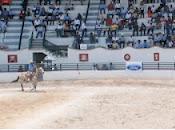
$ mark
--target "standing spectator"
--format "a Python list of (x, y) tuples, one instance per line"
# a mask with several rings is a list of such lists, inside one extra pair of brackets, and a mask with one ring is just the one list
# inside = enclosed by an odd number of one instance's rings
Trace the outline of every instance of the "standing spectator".
[(104, 13), (105, 15), (106, 11), (106, 7), (105, 3), (100, 2), (99, 8), (100, 10), (100, 14)]
[(25, 14), (24, 10), (21, 10), (19, 16), (20, 20), (22, 20), (24, 18)]
[(57, 37), (62, 37), (63, 33), (63, 26), (60, 22), (55, 30), (57, 35)]
[(150, 31), (152, 35), (154, 32), (154, 27), (152, 22), (148, 22), (148, 28), (147, 35), (150, 35)]
[(153, 12), (150, 6), (148, 8), (147, 14), (149, 18), (153, 16)]
[(136, 36), (138, 36), (139, 31), (139, 27), (136, 19), (135, 22), (133, 24), (133, 36), (135, 36), (135, 32), (136, 32)]
[(145, 37), (146, 33), (146, 25), (143, 23), (142, 22), (140, 29), (141, 35), (141, 37), (143, 33)]
[(81, 28), (82, 32), (86, 38), (87, 35), (87, 28), (85, 24), (85, 22), (82, 22)]

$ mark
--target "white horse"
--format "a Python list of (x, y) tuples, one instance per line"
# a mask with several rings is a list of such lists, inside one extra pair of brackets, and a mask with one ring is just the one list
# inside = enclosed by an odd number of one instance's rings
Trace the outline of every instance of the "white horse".
[(31, 90), (32, 91), (36, 91), (36, 87), (38, 83), (38, 82), (43, 80), (43, 77), (44, 71), (42, 67), (38, 67), (37, 66), (36, 71), (31, 74), (29, 72), (25, 72), (21, 73), (22, 74), (18, 76), (17, 80), (13, 81), (14, 82), (19, 82), (21, 86), (21, 91), (24, 91), (24, 83), (26, 83), (31, 82), (33, 87)]

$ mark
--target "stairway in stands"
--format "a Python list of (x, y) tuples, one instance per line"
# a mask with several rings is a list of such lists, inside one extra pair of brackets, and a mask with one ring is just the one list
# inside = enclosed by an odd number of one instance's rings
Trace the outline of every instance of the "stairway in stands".
[[(8, 47), (9, 50), (17, 50), (19, 48), (20, 34), (21, 34), (22, 22), (23, 21), (19, 20), (19, 15), (20, 11), (22, 8), (22, 0), (12, 0), (12, 4), (9, 6), (3, 6), (3, 8), (11, 9), (14, 14), (15, 15), (13, 19), (10, 19), (7, 25), (7, 32), (5, 34), (1, 33), (0, 36), (1, 44), (3, 44)], [(28, 37), (24, 35), (23, 37), (25, 38)]]
[(87, 18), (86, 22), (87, 32), (87, 37), (85, 37), (84, 36), (83, 41), (85, 44), (89, 44), (89, 42), (90, 42), (88, 37), (90, 33), (90, 32), (94, 32), (95, 31), (96, 21), (98, 16), (99, 10), (99, 8), (100, 0), (90, 0), (90, 4)]
[(90, 3), (89, 10), (86, 23), (88, 34), (96, 29), (95, 28), (95, 27), (98, 14), (99, 10), (99, 8), (100, 0), (91, 0)]

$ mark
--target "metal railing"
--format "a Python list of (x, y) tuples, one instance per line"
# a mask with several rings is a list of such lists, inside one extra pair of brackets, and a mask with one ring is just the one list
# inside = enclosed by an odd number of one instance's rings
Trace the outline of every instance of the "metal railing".
[(20, 36), (18, 49), (20, 50), (21, 48), (22, 38), (24, 30), (25, 21), (26, 13), (28, 2), (28, 0), (24, 0), (22, 4), (24, 12), (24, 16), (22, 20), (22, 26)]
[[(74, 71), (79, 70), (77, 71), (86, 70), (101, 70), (105, 71), (118, 70), (125, 70), (126, 68), (126, 63), (124, 62), (113, 62), (109, 63), (103, 62), (105, 63), (71, 63), (53, 64), (55, 65), (47, 64), (42, 64), (43, 67), (45, 71)], [(143, 62), (142, 65), (142, 70), (175, 70), (175, 62)], [(6, 65), (1, 64), (0, 67), (0, 72), (20, 72), (27, 71), (27, 64), (12, 64)]]

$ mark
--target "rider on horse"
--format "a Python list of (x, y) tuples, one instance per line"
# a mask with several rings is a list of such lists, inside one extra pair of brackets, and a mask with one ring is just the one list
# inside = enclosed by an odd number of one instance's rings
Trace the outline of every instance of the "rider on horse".
[(36, 71), (36, 67), (33, 61), (31, 60), (28, 66), (28, 70), (27, 74), (29, 78), (28, 77), (28, 81), (32, 80), (32, 76), (35, 71)]

